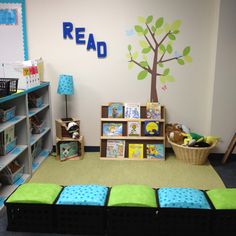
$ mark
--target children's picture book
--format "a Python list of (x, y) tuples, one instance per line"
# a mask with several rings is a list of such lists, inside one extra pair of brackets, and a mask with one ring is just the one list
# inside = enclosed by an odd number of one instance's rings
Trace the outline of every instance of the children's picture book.
[(155, 158), (161, 159), (164, 158), (164, 148), (163, 144), (147, 144), (146, 147), (146, 154), (148, 159)]
[(140, 104), (138, 103), (125, 103), (125, 118), (132, 118), (139, 119), (140, 117)]
[(70, 158), (78, 156), (78, 144), (79, 143), (71, 141), (73, 142), (63, 142), (59, 144), (60, 155), (60, 159), (61, 161), (66, 160)]
[(122, 136), (123, 132), (123, 124), (121, 123), (103, 123), (103, 136)]
[(160, 125), (158, 121), (154, 120), (149, 120), (151, 121), (145, 120), (144, 123), (144, 135), (147, 136), (156, 136), (160, 135)]
[(135, 145), (135, 143), (133, 144), (129, 144), (128, 153), (128, 157), (131, 158), (143, 158), (143, 146), (145, 145), (137, 143)]
[(125, 140), (107, 140), (107, 146), (106, 153), (106, 157), (116, 157), (114, 158), (120, 157), (124, 157), (125, 149)]
[(134, 121), (130, 121), (128, 122), (127, 123), (127, 135), (130, 136), (140, 136), (141, 134), (141, 123), (139, 122)]
[(161, 119), (161, 107), (160, 103), (156, 102), (147, 102), (146, 107), (146, 114), (148, 119)]
[(112, 102), (108, 104), (108, 118), (123, 118), (123, 103), (116, 102)]

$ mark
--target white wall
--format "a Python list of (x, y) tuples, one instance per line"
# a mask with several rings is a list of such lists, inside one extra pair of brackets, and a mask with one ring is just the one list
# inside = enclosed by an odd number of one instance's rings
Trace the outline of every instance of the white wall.
[[(149, 98), (150, 88), (149, 78), (139, 82), (136, 78), (138, 67), (128, 71), (127, 44), (137, 44), (139, 39), (135, 36), (127, 36), (126, 31), (131, 29), (137, 22), (137, 17), (152, 15), (156, 17), (163, 16), (166, 21), (170, 23), (177, 18), (182, 20), (181, 31), (173, 47), (180, 51), (186, 46), (190, 45), (192, 50), (191, 55), (193, 59), (192, 63), (181, 66), (174, 62), (169, 63), (177, 82), (168, 85), (168, 89), (165, 93), (158, 87), (159, 101), (166, 106), (168, 121), (173, 122), (179, 122), (185, 124), (195, 131), (205, 135), (210, 134), (209, 131), (216, 132), (211, 134), (218, 135), (217, 130), (210, 128), (212, 122), (211, 117), (216, 52), (219, 0), (175, 0), (149, 0), (143, 1), (127, 0), (101, 0), (97, 1), (67, 0), (26, 0), (26, 6), (29, 54), (30, 59), (42, 56), (45, 62), (45, 79), (51, 82), (52, 86), (53, 120), (64, 116), (64, 99), (56, 93), (58, 75), (63, 73), (73, 74), (76, 90), (74, 96), (70, 97), (69, 108), (70, 116), (79, 117), (81, 121), (81, 132), (85, 137), (85, 146), (99, 146), (100, 128), (100, 106), (112, 101), (139, 102), (144, 105)], [(63, 40), (62, 27), (63, 21), (71, 21), (75, 27), (86, 27), (86, 38), (89, 33), (93, 33), (96, 40), (106, 41), (108, 49), (108, 56), (104, 59), (98, 59), (95, 52), (88, 52), (84, 46), (76, 45), (74, 40)], [(219, 117), (225, 117), (225, 114), (219, 113)]]
[[(235, 62), (236, 48), (235, 44), (236, 40), (236, 26), (235, 28), (236, 17), (235, 13), (236, 7), (236, 0), (222, 0), (220, 6), (219, 25), (218, 36), (217, 51), (215, 73), (214, 91), (212, 111), (212, 118), (211, 129), (212, 133), (215, 133), (222, 137), (222, 140), (218, 146), (218, 151), (225, 151), (231, 139), (236, 131), (236, 91), (235, 93), (236, 85), (236, 69)], [(236, 153), (236, 150), (233, 152)]]

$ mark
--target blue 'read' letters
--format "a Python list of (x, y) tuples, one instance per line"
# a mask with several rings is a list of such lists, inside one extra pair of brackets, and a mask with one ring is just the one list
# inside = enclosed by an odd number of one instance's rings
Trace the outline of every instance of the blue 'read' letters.
[[(86, 47), (89, 52), (91, 49), (95, 51), (97, 50), (97, 54), (98, 58), (105, 58), (107, 55), (107, 46), (105, 42), (101, 41), (95, 42), (94, 35), (90, 33), (88, 37), (87, 47), (86, 45)], [(85, 28), (83, 27), (76, 27), (75, 30), (75, 41), (77, 45), (82, 45), (86, 44), (85, 36), (84, 31), (85, 33)], [(74, 29), (73, 24), (70, 22), (63, 22), (63, 38), (66, 39), (74, 39), (72, 34)]]

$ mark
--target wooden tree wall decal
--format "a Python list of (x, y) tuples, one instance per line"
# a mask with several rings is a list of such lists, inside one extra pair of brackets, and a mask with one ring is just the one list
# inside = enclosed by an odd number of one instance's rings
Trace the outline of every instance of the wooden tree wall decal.
[[(163, 17), (158, 18), (154, 23), (153, 16), (149, 16), (145, 19), (144, 17), (139, 17), (138, 20), (140, 24), (134, 26), (135, 31), (138, 36), (142, 36), (145, 40), (138, 41), (142, 49), (141, 54), (143, 59), (138, 60), (139, 55), (137, 51), (133, 52), (133, 47), (130, 45), (128, 45), (128, 49), (129, 67), (130, 69), (135, 65), (139, 66), (142, 70), (138, 73), (137, 78), (139, 80), (144, 80), (149, 74), (151, 81), (151, 87), (150, 102), (158, 102), (157, 87), (157, 77), (159, 77), (162, 84), (166, 84), (168, 82), (174, 82), (175, 80), (173, 76), (170, 72), (170, 68), (166, 67), (170, 61), (176, 60), (178, 64), (183, 65), (187, 62), (193, 61), (190, 55), (190, 47), (188, 46), (183, 49), (182, 54), (175, 52), (173, 56), (173, 43), (176, 39), (177, 34), (180, 32), (179, 29), (181, 24), (181, 20), (175, 20), (172, 24), (164, 23)], [(150, 57), (147, 56), (151, 54), (153, 59), (150, 62)]]

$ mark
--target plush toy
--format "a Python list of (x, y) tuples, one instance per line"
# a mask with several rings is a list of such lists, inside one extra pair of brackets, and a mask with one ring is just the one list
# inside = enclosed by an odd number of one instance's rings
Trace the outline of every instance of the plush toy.
[(183, 136), (181, 131), (175, 130), (173, 132), (172, 130), (169, 134), (169, 139), (173, 142), (177, 144), (182, 145), (184, 142), (184, 136)]
[(171, 124), (166, 124), (166, 133), (168, 137), (170, 133), (170, 132), (175, 131), (183, 132), (183, 131), (179, 125), (180, 124), (175, 123), (173, 124), (169, 123)]
[(192, 136), (188, 133), (182, 133), (182, 135), (184, 138), (183, 146), (184, 145), (185, 146), (189, 146), (189, 143), (192, 147), (196, 141), (196, 140), (192, 138)]
[(214, 144), (214, 143), (219, 141), (220, 138), (216, 136), (206, 136), (203, 138), (204, 142), (208, 143), (210, 145)]
[(76, 122), (72, 121), (73, 122), (69, 122), (67, 128), (67, 130), (70, 134), (73, 139), (78, 139), (80, 137), (79, 132), (79, 126)]

